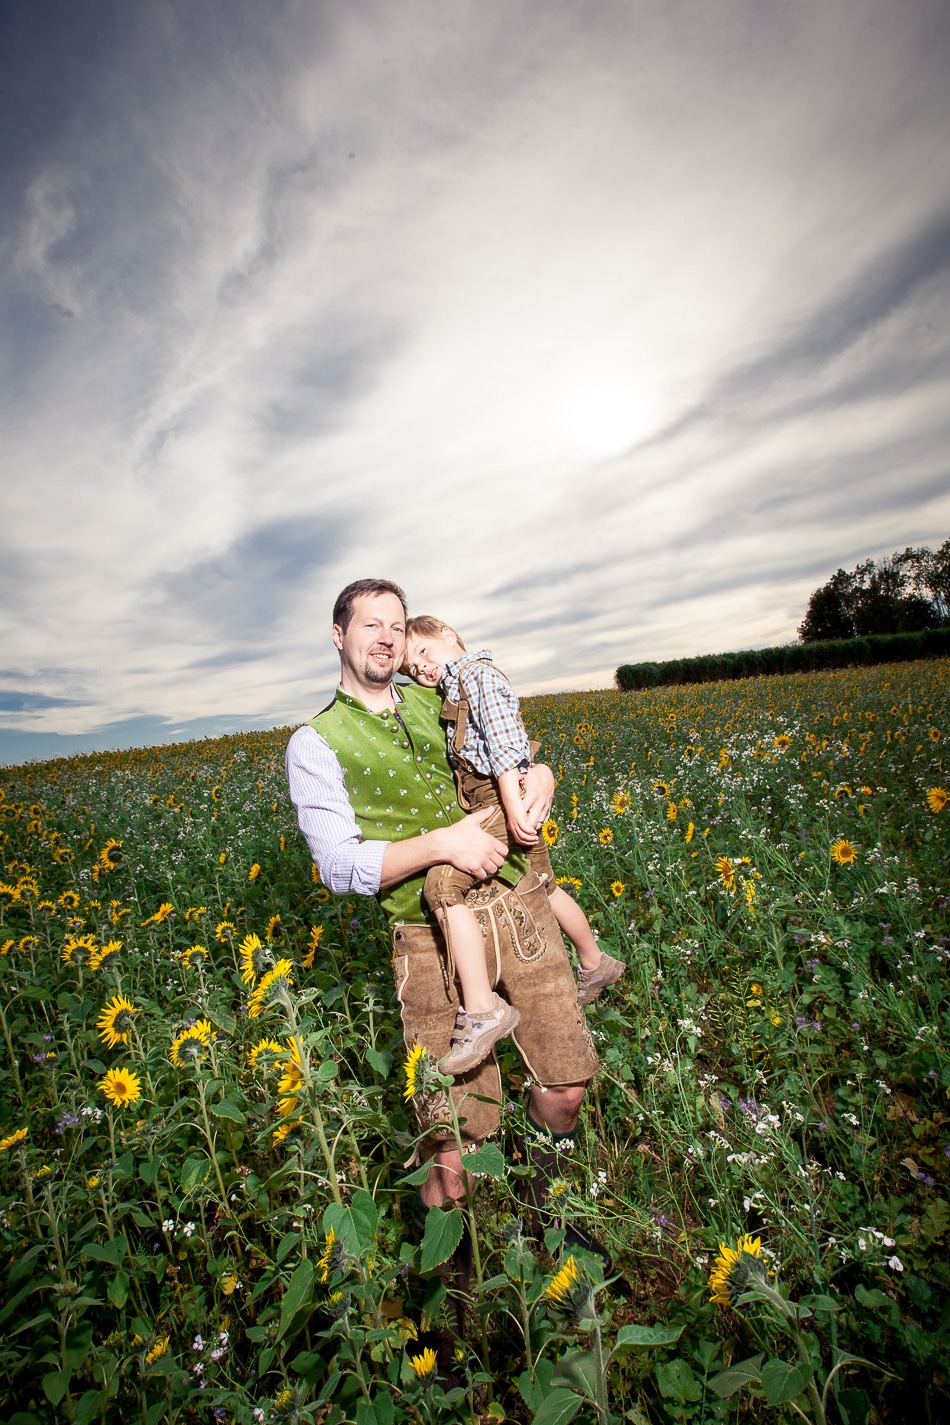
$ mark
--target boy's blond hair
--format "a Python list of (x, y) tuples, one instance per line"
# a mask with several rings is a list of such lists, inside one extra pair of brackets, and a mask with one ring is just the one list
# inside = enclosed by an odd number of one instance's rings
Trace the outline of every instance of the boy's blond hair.
[[(455, 629), (445, 621), (435, 616), (429, 615), (418, 615), (407, 619), (405, 632), (407, 641), (411, 636), (420, 636), (432, 638), (439, 638), (445, 629), (451, 632), (455, 637), (462, 652), (467, 651), (461, 637)], [(407, 660), (400, 671), (407, 675), (409, 665)]]

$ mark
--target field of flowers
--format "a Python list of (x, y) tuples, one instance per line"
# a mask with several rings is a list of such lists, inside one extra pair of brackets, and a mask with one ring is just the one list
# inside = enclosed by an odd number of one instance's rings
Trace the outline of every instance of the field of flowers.
[[(412, 1116), (406, 1094), (433, 1066), (405, 1063), (392, 994), (389, 939), (375, 903), (329, 897), (296, 830), (282, 775), (286, 730), (0, 770), (0, 1274), (0, 1417), (9, 1422), (311, 1421), (318, 1425), (392, 1425), (401, 1420), (706, 1422), (726, 1420), (880, 1422), (945, 1419), (950, 1401), (950, 1000), (948, 996), (950, 662), (937, 661), (629, 693), (571, 694), (527, 700), (525, 716), (559, 782), (547, 833), (558, 874), (629, 973), (587, 1013), (605, 1066), (586, 1102), (575, 1156), (563, 1162), (561, 1220), (588, 1224), (610, 1245), (625, 1280), (604, 1285), (598, 1259), (564, 1249), (562, 1228), (538, 1244), (521, 1232), (520, 1064), (507, 1049), (501, 1060), (511, 1098), (504, 1136), (470, 1158), (480, 1189), (461, 1212), (431, 1212), (421, 1244), (412, 1231)], [(440, 1271), (469, 1218), (477, 1221), (479, 1253), (451, 1377), (436, 1372), (432, 1328), (457, 1320)]]

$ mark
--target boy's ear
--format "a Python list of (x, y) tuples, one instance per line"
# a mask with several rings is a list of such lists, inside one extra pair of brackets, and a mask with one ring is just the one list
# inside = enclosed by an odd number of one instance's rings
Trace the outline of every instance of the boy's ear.
[(441, 631), (441, 638), (451, 646), (456, 646), (458, 641), (457, 636), (454, 630), (448, 627), (443, 627)]

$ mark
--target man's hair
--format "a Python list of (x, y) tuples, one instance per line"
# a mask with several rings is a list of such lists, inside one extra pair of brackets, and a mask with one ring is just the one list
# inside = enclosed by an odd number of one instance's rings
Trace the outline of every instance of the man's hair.
[(461, 651), (466, 652), (465, 644), (457, 631), (444, 620), (432, 615), (417, 615), (407, 619), (406, 632), (407, 641), (410, 636), (420, 636), (432, 638), (439, 638), (444, 630), (451, 632), (458, 642)]
[(355, 581), (344, 588), (337, 598), (333, 610), (333, 624), (339, 626), (345, 633), (352, 618), (355, 601), (362, 596), (388, 593), (396, 596), (401, 602), (404, 614), (408, 615), (406, 595), (400, 586), (392, 581), (369, 578)]

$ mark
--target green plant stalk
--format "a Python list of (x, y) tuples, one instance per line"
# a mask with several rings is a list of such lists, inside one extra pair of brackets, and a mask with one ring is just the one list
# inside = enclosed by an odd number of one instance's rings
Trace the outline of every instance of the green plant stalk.
[(326, 1167), (329, 1188), (336, 1204), (342, 1205), (342, 1198), (338, 1182), (334, 1158), (327, 1139), (324, 1119), (317, 1100), (317, 1096), (310, 1071), (309, 1054), (302, 1042), (295, 1013), (288, 997), (284, 997), (292, 1025), (293, 1034), (298, 1044), (305, 1087), (317, 1138)]
[(607, 1425), (608, 1415), (607, 1383), (604, 1363), (602, 1333), (599, 1320), (595, 1319), (592, 1333), (596, 1371), (596, 1409), (601, 1425)]
[(10, 1033), (3, 1005), (0, 1003), (0, 1025), (6, 1045), (17, 1090), (18, 1096), (22, 1103), (23, 1097), (23, 1091), (17, 1061), (14, 1052)]
[(196, 1075), (203, 1126), (220, 1194), (221, 1203), (226, 1209), (227, 1203), (227, 1194), (216, 1155), (215, 1142), (211, 1129), (207, 1110), (205, 1086), (200, 1071), (196, 1069)]

